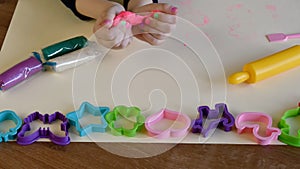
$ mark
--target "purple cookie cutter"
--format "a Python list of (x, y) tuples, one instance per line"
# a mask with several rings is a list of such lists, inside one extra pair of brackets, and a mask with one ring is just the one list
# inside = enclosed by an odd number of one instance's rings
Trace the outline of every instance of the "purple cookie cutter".
[[(223, 130), (227, 132), (232, 130), (235, 120), (233, 115), (229, 112), (226, 104), (222, 103), (219, 103), (215, 105), (215, 109), (211, 109), (207, 106), (202, 106), (198, 107), (199, 117), (192, 122), (192, 132), (195, 133), (202, 133), (204, 137), (207, 137), (210, 131), (217, 128), (223, 128)], [(208, 126), (204, 129), (204, 122), (205, 124), (204, 117), (209, 122)]]
[[(59, 112), (56, 112), (50, 115), (48, 114), (43, 115), (38, 112), (34, 112), (28, 116), (24, 119), (24, 124), (18, 134), (17, 143), (21, 145), (28, 145), (33, 143), (39, 139), (42, 138), (48, 138), (54, 143), (60, 145), (66, 145), (70, 143), (70, 138), (68, 132), (69, 125), (68, 120), (64, 115)], [(58, 136), (54, 134), (51, 132), (49, 127), (47, 128), (41, 128), (41, 126), (38, 130), (31, 134), (26, 136), (25, 135), (26, 132), (31, 130), (30, 125), (30, 123), (34, 121), (35, 120), (39, 120), (43, 122), (45, 124), (50, 124), (55, 121), (57, 120), (61, 120), (62, 121), (61, 126), (61, 130), (65, 132), (65, 136)]]
[(7, 90), (12, 87), (27, 79), (32, 76), (38, 72), (42, 71), (43, 69), (42, 60), (41, 62), (39, 54), (35, 52), (35, 53), (32, 54), (34, 55), (10, 68), (1, 74), (0, 75), (0, 90)]
[[(238, 132), (240, 134), (244, 132), (252, 132), (258, 143), (262, 145), (266, 145), (270, 143), (273, 140), (277, 140), (278, 136), (281, 134), (281, 130), (277, 128), (272, 127), (272, 119), (270, 115), (264, 113), (256, 112), (244, 112), (242, 113), (241, 113), (237, 116), (235, 124)], [(262, 123), (266, 124), (265, 135), (263, 136), (259, 134), (260, 127), (260, 123)]]

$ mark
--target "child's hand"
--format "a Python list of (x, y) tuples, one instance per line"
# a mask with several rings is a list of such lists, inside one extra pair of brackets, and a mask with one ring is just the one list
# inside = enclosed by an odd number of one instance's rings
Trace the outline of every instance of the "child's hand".
[(119, 4), (115, 4), (115, 5), (109, 8), (108, 9), (103, 16), (99, 17), (96, 22), (94, 26), (93, 30), (96, 36), (98, 42), (102, 45), (108, 48), (112, 48), (117, 49), (124, 48), (129, 45), (132, 40), (132, 37), (131, 26), (127, 24), (123, 24), (121, 23), (114, 27), (112, 27), (113, 21), (116, 15), (125, 10), (123, 6)]
[(146, 19), (145, 19), (143, 24), (137, 25), (132, 28), (134, 36), (141, 40), (145, 41), (152, 45), (157, 45), (161, 44), (172, 31), (175, 28), (176, 24), (176, 20), (177, 8), (167, 4), (160, 3), (156, 4), (150, 4), (133, 9), (133, 12), (138, 13), (136, 14), (142, 13), (149, 12), (147, 13), (157, 10), (161, 12), (157, 12), (150, 17)]

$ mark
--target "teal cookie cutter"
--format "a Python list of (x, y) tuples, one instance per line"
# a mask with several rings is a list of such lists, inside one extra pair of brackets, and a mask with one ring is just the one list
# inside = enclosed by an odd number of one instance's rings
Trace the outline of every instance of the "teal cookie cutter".
[(16, 138), (17, 133), (20, 128), (22, 124), (22, 121), (20, 117), (16, 115), (16, 113), (10, 110), (7, 110), (0, 112), (0, 123), (7, 120), (11, 120), (17, 125), (13, 128), (11, 128), (7, 131), (9, 132), (0, 132), (0, 142), (3, 142), (1, 141), (7, 142), (8, 140), (12, 140)]
[[(66, 117), (71, 125), (75, 126), (75, 127), (78, 132), (80, 136), (80, 137), (85, 136), (89, 133), (94, 132), (105, 132), (108, 124), (104, 118), (104, 116), (111, 110), (107, 107), (96, 107), (91, 104), (87, 102), (83, 102), (80, 107), (79, 110), (71, 112), (66, 115)], [(96, 117), (99, 117), (101, 121), (101, 124), (90, 124), (84, 127), (81, 127), (80, 122), (79, 120), (83, 117), (84, 113), (89, 113)]]
[[(142, 128), (145, 121), (145, 117), (141, 114), (141, 110), (137, 107), (128, 107), (120, 105), (120, 106), (115, 107), (112, 111), (106, 114), (105, 118), (107, 122), (112, 134), (117, 136), (124, 135), (130, 137), (134, 137), (138, 131)], [(116, 123), (117, 120), (119, 120), (119, 118), (124, 118), (134, 123), (132, 128), (127, 128), (122, 125), (123, 126), (118, 127)], [(134, 118), (132, 121), (131, 118)]]
[[(290, 128), (291, 128), (286, 121), (286, 119), (296, 117), (300, 115), (300, 107), (298, 107), (299, 108), (289, 110), (285, 112), (283, 116), (281, 118), (279, 124), (278, 122), (278, 126), (281, 130), (281, 135), (279, 135), (278, 139), (282, 142), (292, 146), (299, 147), (300, 147), (300, 128), (298, 131), (298, 135), (296, 136), (290, 135)], [(300, 104), (298, 105), (299, 106), (300, 106)]]

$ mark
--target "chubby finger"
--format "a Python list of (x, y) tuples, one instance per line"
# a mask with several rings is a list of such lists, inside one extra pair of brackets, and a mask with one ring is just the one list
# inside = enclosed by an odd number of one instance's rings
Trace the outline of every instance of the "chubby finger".
[(123, 40), (119, 45), (114, 47), (114, 49), (122, 49), (128, 46), (129, 46), (129, 45), (132, 41), (132, 37), (124, 39)]
[[(171, 30), (174, 30), (176, 26), (175, 24), (170, 24), (162, 22), (153, 18), (150, 17), (145, 19), (145, 24), (147, 29), (154, 29), (158, 31), (159, 32), (165, 33), (169, 33), (173, 31)], [(153, 33), (155, 33), (154, 31)], [(148, 28), (149, 27), (151, 28)]]
[(113, 6), (107, 10), (106, 15), (102, 17), (102, 19), (104, 22), (108, 22), (104, 25), (108, 28), (112, 27), (113, 21), (113, 20), (120, 12), (125, 11), (124, 7), (120, 5), (115, 5)]
[(155, 39), (162, 40), (166, 39), (167, 36), (163, 34), (154, 34), (150, 33), (152, 37), (153, 36)]
[(134, 11), (133, 9), (133, 12), (138, 13), (147, 12), (151, 12), (155, 10), (157, 10), (161, 12), (169, 14), (176, 15), (178, 11), (178, 8), (173, 6), (166, 3), (150, 3), (152, 4), (148, 4), (135, 9)]
[(161, 22), (172, 24), (176, 24), (177, 17), (174, 15), (167, 14), (160, 12), (155, 12), (152, 14), (152, 18), (156, 19)]
[(103, 27), (99, 29), (95, 32), (96, 37), (105, 41), (111, 41), (115, 40), (115, 39), (121, 32), (118, 28), (114, 28), (114, 27), (110, 29), (105, 27)]
[(143, 37), (146, 41), (147, 42), (152, 45), (159, 45), (163, 43), (164, 41), (165, 40), (160, 40), (155, 38), (155, 37), (150, 34), (142, 34)]

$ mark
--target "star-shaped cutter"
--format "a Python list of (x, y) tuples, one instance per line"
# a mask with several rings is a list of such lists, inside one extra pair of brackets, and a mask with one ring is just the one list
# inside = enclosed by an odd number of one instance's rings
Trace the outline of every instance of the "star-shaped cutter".
[[(134, 137), (138, 131), (142, 128), (145, 121), (145, 117), (141, 114), (141, 110), (137, 107), (128, 107), (121, 105), (120, 106), (116, 106), (112, 111), (106, 114), (105, 118), (107, 122), (112, 134), (118, 136), (124, 135), (130, 137)], [(129, 129), (123, 127), (115, 127), (115, 122), (118, 118), (118, 116), (123, 116), (121, 117), (128, 118), (134, 116), (136, 121), (134, 123), (133, 128)]]
[[(66, 116), (69, 121), (70, 124), (74, 126), (78, 132), (80, 136), (80, 137), (85, 136), (89, 133), (94, 132), (105, 132), (108, 125), (104, 117), (110, 110), (109, 107), (96, 107), (91, 104), (87, 102), (83, 102), (80, 107), (79, 110), (68, 113)], [(88, 113), (89, 113), (96, 117), (99, 117), (101, 121), (101, 124), (90, 124), (84, 127), (81, 127), (79, 120), (82, 118), (85, 112)]]
[(279, 124), (278, 122), (278, 126), (281, 131), (281, 135), (279, 135), (278, 139), (282, 142), (292, 146), (299, 147), (300, 147), (300, 128), (297, 133), (298, 133), (297, 136), (290, 135), (290, 128), (291, 128), (286, 121), (286, 119), (291, 118), (292, 118), (296, 117), (300, 115), (300, 107), (297, 107), (299, 108), (289, 110), (285, 112), (283, 116), (281, 118)]
[[(21, 145), (27, 145), (31, 144), (35, 142), (41, 138), (47, 138), (53, 142), (54, 143), (60, 145), (66, 145), (70, 143), (70, 138), (68, 132), (69, 125), (68, 120), (62, 113), (58, 112), (56, 112), (52, 114), (41, 114), (38, 112), (34, 112), (26, 117), (24, 120), (24, 123), (20, 131), (17, 136), (17, 143)], [(58, 120), (62, 121), (61, 126), (61, 131), (65, 131), (65, 136), (60, 136), (56, 135), (51, 132), (49, 127), (45, 128), (40, 127), (38, 130), (33, 133), (29, 135), (24, 136), (26, 132), (31, 130), (30, 125), (31, 121), (32, 122), (36, 120), (40, 120), (45, 124), (50, 124), (55, 121)]]
[[(227, 132), (232, 130), (235, 120), (233, 115), (229, 112), (226, 104), (222, 103), (219, 103), (215, 105), (215, 109), (211, 109), (207, 106), (200, 106), (198, 107), (199, 117), (192, 122), (192, 132), (195, 133), (202, 133), (204, 137), (208, 136), (209, 132), (213, 129), (217, 128), (223, 128), (223, 130)], [(211, 120), (207, 128), (204, 128), (204, 118)]]
[(4, 132), (0, 132), (0, 142), (4, 141), (5, 142), (9, 141), (7, 140), (12, 140), (16, 138), (17, 132), (21, 126), (22, 125), (22, 121), (20, 117), (16, 115), (16, 113), (10, 110), (6, 110), (1, 112), (0, 113), (0, 123), (7, 120), (11, 120), (17, 125), (13, 128), (10, 128), (8, 132), (2, 133)]

